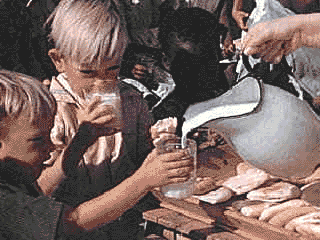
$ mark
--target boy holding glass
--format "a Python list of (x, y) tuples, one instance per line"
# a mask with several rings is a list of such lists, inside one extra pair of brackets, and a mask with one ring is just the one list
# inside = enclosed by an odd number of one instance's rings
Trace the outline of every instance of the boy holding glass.
[[(38, 182), (45, 194), (55, 196), (58, 200), (74, 207), (90, 199), (98, 197), (103, 193), (117, 189), (120, 184), (133, 177), (151, 150), (151, 145), (149, 137), (149, 129), (153, 121), (146, 104), (141, 98), (141, 96), (128, 85), (119, 81), (118, 75), (123, 53), (127, 43), (127, 37), (121, 26), (119, 17), (111, 1), (61, 1), (49, 19), (51, 23), (51, 31), (50, 36), (56, 48), (50, 50), (49, 54), (56, 68), (60, 73), (52, 82), (50, 88), (57, 102), (58, 109), (51, 135), (52, 142), (56, 145), (56, 150), (51, 153), (51, 159), (46, 162), (47, 166), (38, 180)], [(67, 177), (61, 169), (61, 160), (66, 148), (77, 132), (81, 123), (87, 120), (92, 114), (103, 119), (106, 123), (105, 127), (113, 130), (109, 136), (101, 136), (87, 148), (82, 159), (76, 162), (69, 161), (64, 163), (64, 167)], [(119, 189), (125, 199), (110, 199), (110, 204), (120, 210), (122, 216), (102, 230), (112, 238), (131, 238), (138, 232), (138, 224), (141, 220), (141, 208), (130, 209), (139, 199), (130, 200), (132, 195), (126, 188)], [(103, 83), (104, 91), (101, 97), (96, 97), (90, 100), (87, 98), (98, 83)], [(107, 92), (113, 95), (114, 106), (103, 104), (102, 101)], [(190, 170), (192, 160), (181, 160), (186, 164), (184, 170)], [(120, 206), (125, 203), (131, 206), (127, 208)], [(146, 205), (148, 201), (144, 200), (139, 203)], [(181, 181), (187, 179), (183, 176)], [(118, 202), (113, 205), (112, 201)], [(151, 170), (149, 176), (153, 175)], [(154, 204), (153, 200), (149, 203)]]

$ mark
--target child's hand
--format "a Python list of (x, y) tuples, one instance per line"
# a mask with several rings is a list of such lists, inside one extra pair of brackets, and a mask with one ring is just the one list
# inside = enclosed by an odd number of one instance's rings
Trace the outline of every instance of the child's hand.
[[(109, 105), (101, 104), (101, 98), (97, 96), (89, 103), (90, 104), (84, 105), (78, 110), (77, 115), (79, 126), (85, 123), (89, 123), (90, 124), (98, 130), (100, 130), (96, 133), (101, 136), (104, 135), (109, 135), (113, 134), (117, 130), (110, 130), (112, 121), (113, 123), (114, 117), (114, 110), (113, 106)], [(110, 126), (109, 128), (107, 127)]]
[(247, 18), (248, 18), (250, 14), (242, 11), (232, 11), (232, 15), (234, 19), (237, 23), (238, 27), (242, 30), (247, 31), (248, 29), (248, 27), (245, 21), (246, 19)]
[(318, 96), (319, 97), (315, 97), (313, 100), (313, 105), (318, 108), (320, 107), (320, 97)]
[(178, 137), (175, 135), (178, 122), (176, 117), (173, 118), (171, 117), (168, 118), (160, 120), (155, 124), (151, 127), (150, 131), (151, 133), (151, 137), (153, 141), (154, 146), (156, 147), (161, 143), (159, 142), (164, 141)]
[(139, 64), (136, 64), (132, 70), (132, 73), (135, 78), (139, 80), (140, 80), (146, 77), (146, 74), (148, 70), (147, 67), (144, 66)]
[(187, 181), (190, 177), (190, 175), (194, 167), (193, 159), (186, 150), (179, 150), (175, 152), (171, 153), (160, 154), (158, 150), (154, 149), (147, 157), (138, 171), (145, 180), (146, 184), (151, 188), (159, 187), (165, 185), (174, 183), (183, 182)]

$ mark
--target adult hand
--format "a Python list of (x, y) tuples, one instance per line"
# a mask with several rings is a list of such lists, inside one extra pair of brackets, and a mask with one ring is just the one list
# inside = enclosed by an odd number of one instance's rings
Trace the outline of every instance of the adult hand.
[(234, 52), (234, 46), (231, 34), (229, 33), (231, 32), (228, 32), (226, 37), (223, 43), (224, 48), (223, 49), (223, 54), (227, 57), (233, 54)]
[(235, 20), (237, 23), (238, 27), (242, 30), (247, 31), (248, 29), (248, 27), (246, 23), (245, 22), (245, 18), (248, 18), (250, 14), (242, 11), (236, 10), (237, 11), (232, 11), (232, 15)]
[(168, 153), (160, 154), (158, 149), (154, 149), (147, 157), (138, 171), (145, 180), (146, 184), (152, 189), (158, 187), (169, 184), (187, 181), (190, 177), (191, 171), (193, 170), (194, 166), (193, 158), (189, 154), (187, 150), (178, 150), (172, 153)]
[(147, 69), (148, 71), (147, 67), (144, 66), (139, 64), (136, 64), (132, 70), (132, 73), (135, 78), (139, 80), (140, 80), (146, 77)]
[(248, 32), (244, 38), (242, 42), (242, 49), (245, 55), (252, 55), (259, 58), (262, 58), (264, 61), (269, 62), (276, 64), (280, 62), (283, 57), (294, 51), (302, 46), (301, 34), (298, 28), (294, 28), (289, 23), (288, 25), (289, 19), (280, 19), (272, 21), (260, 23), (254, 26)]

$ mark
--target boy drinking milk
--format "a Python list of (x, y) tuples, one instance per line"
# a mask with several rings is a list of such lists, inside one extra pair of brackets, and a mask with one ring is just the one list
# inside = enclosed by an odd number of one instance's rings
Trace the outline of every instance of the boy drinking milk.
[[(72, 234), (76, 234), (73, 239), (87, 239), (94, 232), (93, 230), (119, 217), (127, 210), (131, 208), (152, 188), (166, 184), (183, 181), (187, 179), (192, 163), (186, 152), (182, 151), (174, 153), (159, 155), (156, 150), (151, 152), (137, 171), (112, 189), (91, 200), (85, 202), (73, 207), (57, 202), (52, 198), (44, 196), (36, 187), (35, 182), (44, 167), (43, 162), (49, 158), (49, 153), (55, 148), (50, 139), (50, 131), (53, 126), (56, 112), (56, 105), (53, 97), (37, 80), (22, 74), (0, 70), (0, 87), (1, 95), (0, 106), (1, 110), (0, 121), (1, 134), (0, 139), (0, 213), (0, 238), (5, 239), (68, 239)], [(109, 135), (113, 133), (112, 129), (103, 127), (112, 118), (92, 110), (80, 124), (75, 135), (65, 149), (60, 161), (54, 163), (62, 172), (66, 171), (70, 164), (77, 165), (86, 149), (102, 135)]]
[[(121, 25), (120, 19), (111, 1), (79, 0), (81, 1), (70, 0), (72, 1), (61, 1), (48, 20), (51, 25), (50, 37), (55, 47), (48, 52), (57, 70), (60, 74), (52, 79), (50, 90), (56, 99), (58, 110), (51, 136), (52, 141), (58, 147), (51, 155), (51, 159), (45, 163), (49, 166), (38, 181), (43, 191), (47, 194), (52, 194), (60, 200), (70, 205), (75, 206), (82, 202), (92, 198), (115, 186), (133, 173), (141, 164), (151, 149), (151, 145), (147, 135), (153, 120), (145, 103), (140, 100), (140, 95), (127, 85), (119, 81), (118, 74), (122, 58), (127, 42), (127, 37)], [(120, 112), (122, 126), (118, 129), (116, 134), (101, 137), (88, 148), (80, 162), (73, 172), (69, 172), (68, 177), (59, 186), (57, 182), (64, 176), (54, 163), (58, 162), (65, 148), (77, 131), (80, 122), (94, 111), (99, 115), (108, 115)], [(114, 105), (103, 105), (98, 97), (88, 100), (88, 96), (92, 92), (96, 85), (102, 83), (105, 91), (113, 95)], [(106, 123), (106, 127), (114, 126), (114, 119)], [(102, 93), (103, 99), (107, 93)]]

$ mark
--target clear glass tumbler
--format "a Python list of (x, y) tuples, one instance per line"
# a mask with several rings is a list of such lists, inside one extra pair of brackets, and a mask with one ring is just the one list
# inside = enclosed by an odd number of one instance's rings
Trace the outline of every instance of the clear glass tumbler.
[[(191, 139), (187, 139), (186, 141), (185, 148), (187, 148), (194, 161), (194, 169), (189, 179), (185, 182), (172, 184), (164, 186), (161, 187), (161, 194), (166, 197), (171, 198), (181, 199), (191, 197), (193, 193), (196, 177), (197, 150), (197, 146), (196, 141), (195, 141)], [(159, 146), (160, 153), (168, 153), (176, 151), (178, 149), (182, 149), (183, 147), (181, 142), (181, 138), (176, 138), (178, 139), (173, 139), (165, 142)]]
[(92, 102), (94, 98), (98, 96), (101, 100), (103, 105), (111, 105), (113, 108), (112, 112), (115, 116), (111, 123), (110, 122), (110, 126), (120, 130), (122, 129), (122, 111), (120, 94), (119, 89), (115, 89), (111, 91), (110, 90), (105, 83), (101, 82), (102, 83), (97, 83), (91, 91), (86, 97), (86, 101), (87, 103)]

